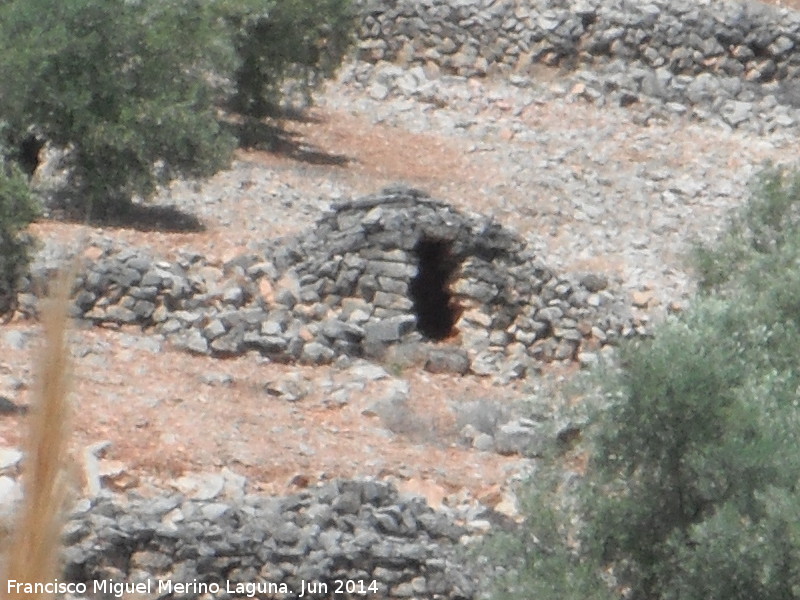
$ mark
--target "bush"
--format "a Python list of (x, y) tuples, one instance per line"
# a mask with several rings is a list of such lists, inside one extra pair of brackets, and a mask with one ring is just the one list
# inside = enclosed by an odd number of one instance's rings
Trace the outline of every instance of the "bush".
[(800, 222), (800, 173), (791, 173), (784, 169), (769, 167), (754, 181), (752, 198), (744, 207), (734, 213), (727, 230), (721, 239), (711, 244), (700, 244), (695, 247), (692, 254), (701, 290), (707, 293), (713, 291), (719, 293), (725, 285), (735, 278), (757, 285), (765, 268), (771, 271), (786, 266), (777, 260), (788, 250), (791, 255), (798, 248), (797, 239)]
[[(653, 342), (634, 345), (623, 351), (624, 370), (609, 386), (617, 398), (600, 423), (583, 505), (584, 541), (600, 564), (612, 564), (619, 579), (643, 598), (686, 597), (676, 593), (690, 578), (731, 580), (742, 577), (740, 564), (735, 573), (723, 570), (733, 564), (715, 563), (710, 555), (729, 551), (719, 538), (707, 538), (703, 545), (697, 535), (723, 514), (737, 515), (720, 523), (753, 523), (762, 528), (768, 515), (761, 497), (768, 489), (790, 494), (800, 473), (792, 452), (798, 441), (798, 430), (785, 424), (795, 422), (792, 397), (798, 385), (796, 374), (779, 370), (759, 343), (781, 327), (765, 321), (763, 312), (713, 300), (696, 307), (684, 321), (663, 327)], [(779, 353), (784, 342), (779, 342), (770, 351)], [(690, 564), (700, 569), (696, 574)]]
[(7, 164), (0, 165), (0, 318), (6, 320), (12, 316), (16, 305), (17, 287), (21, 276), (25, 273), (30, 260), (31, 238), (23, 232), (25, 228), (36, 216), (37, 210), (28, 188), (27, 179), (17, 166)]
[(301, 83), (306, 95), (325, 77), (329, 77), (340, 64), (352, 42), (355, 22), (349, 0), (274, 0), (256, 2), (256, 9), (252, 1), (235, 4), (227, 9), (227, 20), (232, 25), (234, 43), (239, 63), (234, 75), (235, 89), (229, 107), (235, 112), (252, 117), (260, 118), (277, 112), (281, 84), (289, 77)]
[(797, 566), (800, 544), (799, 516), (795, 493), (785, 489), (773, 488), (760, 493), (758, 499), (764, 514), (757, 519), (743, 518), (742, 514), (729, 504), (721, 506), (715, 514), (692, 527), (688, 532), (688, 542), (669, 541), (677, 567), (675, 575), (662, 596), (670, 600), (700, 600), (723, 598), (734, 600), (770, 599), (793, 599), (800, 595), (800, 572)]
[(590, 581), (600, 581), (605, 573), (615, 593), (638, 600), (800, 599), (800, 506), (796, 500), (800, 463), (796, 452), (800, 438), (800, 344), (800, 225), (795, 208), (800, 188), (798, 176), (770, 170), (760, 180), (754, 196), (716, 246), (705, 247), (701, 272), (706, 276), (707, 290), (686, 314), (659, 327), (653, 340), (637, 341), (620, 348), (620, 367), (602, 374), (602, 404), (592, 427), (591, 460), (575, 494), (576, 508), (570, 515), (550, 510), (560, 496), (545, 498), (544, 505), (528, 511), (531, 532), (554, 548), (536, 564), (519, 567), (549, 585), (537, 598), (575, 597), (562, 576), (578, 563)]
[(610, 600), (615, 597), (593, 561), (575, 544), (575, 511), (564, 498), (569, 495), (568, 484), (560, 478), (556, 469), (546, 468), (536, 473), (535, 482), (521, 498), (521, 511), (527, 518), (522, 531), (514, 533), (495, 533), (480, 547), (481, 552), (489, 556), (500, 572), (494, 583), (496, 589), (492, 597), (501, 600), (516, 600), (520, 598), (530, 598), (546, 600)]

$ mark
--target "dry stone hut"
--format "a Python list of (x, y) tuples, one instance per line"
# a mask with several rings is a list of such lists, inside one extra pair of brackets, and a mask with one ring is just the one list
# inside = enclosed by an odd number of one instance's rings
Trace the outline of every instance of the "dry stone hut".
[[(95, 242), (102, 250), (98, 258), (88, 263), (76, 283), (75, 316), (102, 325), (137, 325), (160, 334), (190, 352), (226, 357), (254, 350), (274, 360), (326, 364), (342, 356), (382, 358), (392, 349), (410, 352), (433, 370), (488, 374), (509, 369), (521, 377), (531, 365), (542, 361), (569, 360), (633, 331), (626, 306), (609, 290), (603, 276), (560, 277), (535, 258), (518, 236), (487, 217), (463, 213), (416, 190), (400, 187), (332, 207), (309, 231), (299, 237), (274, 242), (261, 253), (243, 255), (223, 264), (214, 264), (198, 253), (185, 252), (175, 261), (159, 260), (106, 239)], [(35, 315), (37, 289), (44, 289), (51, 267), (37, 265), (21, 303), (23, 310)]]
[(359, 200), (335, 205), (307, 235), (277, 250), (273, 259), (278, 270), (293, 283), (293, 293), (282, 298), (306, 307), (305, 313), (324, 315), (317, 333), (318, 342), (335, 353), (380, 356), (392, 345), (444, 341), (444, 346), (465, 356), (464, 369), (487, 367), (501, 357), (514, 355), (545, 360), (574, 358), (585, 340), (600, 345), (621, 332), (626, 311), (607, 290), (604, 277), (588, 275), (577, 281), (560, 278), (535, 258), (517, 235), (485, 216), (466, 215), (418, 190), (398, 186)]

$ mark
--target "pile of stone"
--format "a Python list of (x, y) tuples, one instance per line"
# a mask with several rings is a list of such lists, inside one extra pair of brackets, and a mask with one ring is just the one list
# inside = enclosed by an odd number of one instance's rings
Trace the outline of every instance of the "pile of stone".
[(758, 115), (760, 128), (788, 127), (799, 123), (797, 77), (800, 64), (794, 51), (800, 42), (800, 13), (749, 1), (651, 0), (643, 3), (624, 0), (461, 0), (457, 2), (364, 0), (359, 4), (360, 16), (358, 59), (372, 63), (393, 62), (410, 68), (423, 67), (429, 80), (441, 75), (480, 76), (496, 73), (534, 78), (538, 64), (570, 70), (580, 69), (586, 85), (577, 91), (589, 101), (607, 97), (626, 107), (655, 98), (673, 113), (688, 113), (700, 117), (715, 117), (732, 127), (747, 126)]
[[(210, 597), (201, 592), (216, 584), (219, 588), (216, 598), (244, 597), (250, 588), (257, 597), (284, 597), (329, 598), (343, 581), (342, 597), (359, 596), (346, 586), (363, 586), (365, 597), (469, 599), (476, 593), (458, 548), (469, 532), (445, 513), (434, 511), (421, 498), (400, 496), (393, 486), (373, 480), (343, 480), (281, 499), (247, 495), (236, 501), (186, 499), (180, 494), (149, 499), (102, 497), (90, 503), (87, 499), (66, 525), (63, 581), (85, 583), (90, 592), (98, 581), (150, 585), (153, 597), (159, 596), (158, 585), (190, 584), (185, 590), (172, 596), (184, 598)], [(108, 584), (96, 597), (112, 598), (115, 590)], [(263, 593), (272, 583), (274, 593)]]
[[(518, 237), (489, 218), (462, 213), (415, 190), (401, 187), (333, 207), (306, 235), (273, 244), (260, 254), (242, 255), (222, 265), (211, 265), (201, 254), (185, 253), (175, 262), (155, 260), (134, 249), (108, 245), (77, 279), (74, 316), (102, 325), (134, 325), (163, 334), (180, 347), (195, 353), (227, 357), (254, 350), (274, 360), (324, 365), (342, 356), (380, 358), (394, 345), (427, 348), (429, 370), (490, 375), (513, 360), (518, 377), (539, 362), (574, 359), (623, 337), (643, 332), (630, 315), (627, 303), (610, 289), (604, 276), (559, 277), (528, 251)], [(35, 312), (37, 292), (52, 274), (42, 265), (35, 270), (20, 304), (29, 312)]]

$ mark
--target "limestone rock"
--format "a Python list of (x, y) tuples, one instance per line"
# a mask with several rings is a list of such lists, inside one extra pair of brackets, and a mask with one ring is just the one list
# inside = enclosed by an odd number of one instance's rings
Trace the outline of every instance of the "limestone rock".
[(429, 354), (425, 366), (425, 370), (434, 373), (448, 373), (462, 375), (466, 374), (470, 368), (470, 362), (466, 351), (461, 349), (453, 348), (433, 349)]

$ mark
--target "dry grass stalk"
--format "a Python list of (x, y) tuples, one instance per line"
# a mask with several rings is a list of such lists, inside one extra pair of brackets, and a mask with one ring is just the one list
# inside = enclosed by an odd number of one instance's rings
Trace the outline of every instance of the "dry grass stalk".
[[(23, 478), (24, 503), (13, 538), (3, 581), (14, 580), (31, 584), (51, 582), (58, 577), (58, 561), (66, 488), (65, 464), (69, 428), (68, 391), (68, 354), (66, 346), (70, 284), (72, 277), (64, 273), (56, 280), (41, 315), (45, 340), (38, 363), (38, 378), (33, 410), (30, 419)], [(4, 586), (0, 593), (0, 598), (34, 600), (45, 598), (48, 594), (16, 594)]]

